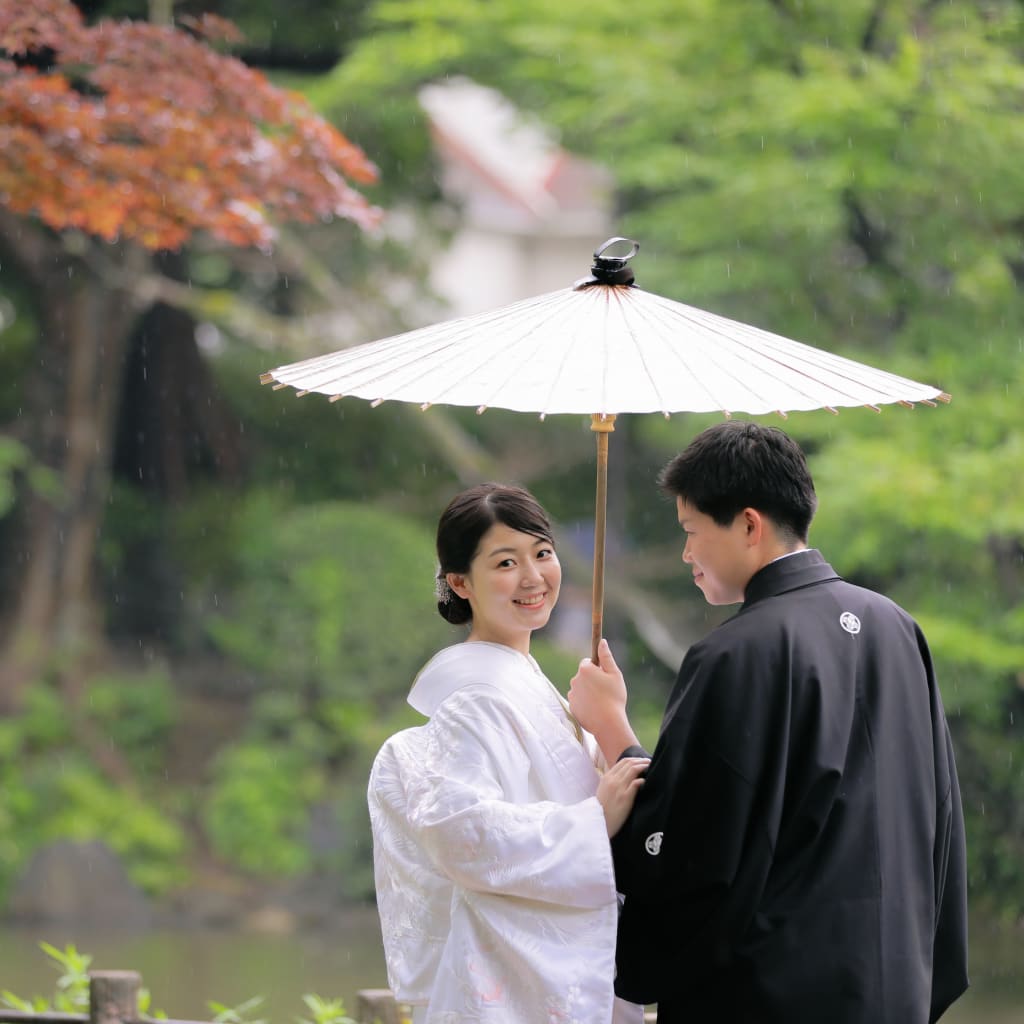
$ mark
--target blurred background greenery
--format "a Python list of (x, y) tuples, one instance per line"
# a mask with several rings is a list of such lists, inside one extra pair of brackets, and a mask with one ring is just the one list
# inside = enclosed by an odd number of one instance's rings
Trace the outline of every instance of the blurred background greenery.
[[(845, 577), (883, 591), (908, 608), (928, 634), (955, 740), (968, 821), (971, 905), (1007, 922), (1024, 920), (1024, 422), (1024, 4), (1009, 0), (946, 4), (855, 0), (651, 0), (643, 5), (573, 0), (327, 0), (282, 6), (267, 0), (174, 3), (176, 17), (212, 10), (236, 21), (246, 36), (233, 52), (307, 98), (379, 165), (380, 183), (362, 190), (385, 210), (384, 229), (369, 234), (342, 220), (286, 228), (270, 252), (229, 248), (199, 234), (178, 253), (149, 256), (146, 271), (183, 284), (191, 298), (147, 302), (145, 288), (105, 278), (99, 239), (58, 240), (61, 261), (135, 310), (117, 366), (101, 463), (102, 498), (89, 553), (88, 613), (58, 604), (45, 621), (25, 615), (35, 502), (63, 510), (69, 531), (77, 507), (42, 424), (64, 416), (51, 384), (71, 355), (46, 335), (52, 292), (18, 262), (19, 233), (40, 225), (23, 215), (0, 219), (0, 548), (7, 663), (31, 664), (28, 678), (4, 674), (0, 741), (0, 905), (38, 848), (58, 838), (104, 839), (122, 859), (135, 883), (158, 900), (227, 878), (250, 894), (296, 880), (325, 877), (346, 902), (373, 896), (364, 790), (370, 760), (386, 735), (417, 720), (403, 698), (420, 664), (457, 635), (432, 610), (432, 529), (447, 498), (463, 484), (491, 477), (527, 484), (556, 515), (569, 583), (585, 589), (594, 470), (589, 424), (575, 418), (381, 406), (261, 389), (258, 374), (275, 365), (449, 316), (430, 263), (458, 234), (464, 211), (447, 194), (418, 90), (465, 77), (496, 90), (542, 122), (560, 147), (611, 172), (610, 232), (640, 239), (639, 286), (941, 387), (954, 397), (949, 408), (793, 414), (784, 425), (809, 451), (822, 505), (810, 537)], [(652, 741), (681, 650), (717, 620), (679, 572), (675, 516), (652, 482), (662, 463), (716, 416), (630, 417), (613, 436), (607, 630), (628, 666), (641, 735)], [(537, 653), (563, 689), (585, 647), (553, 627)], [(79, 5), (89, 18), (152, 16), (143, 0), (97, 0)]]

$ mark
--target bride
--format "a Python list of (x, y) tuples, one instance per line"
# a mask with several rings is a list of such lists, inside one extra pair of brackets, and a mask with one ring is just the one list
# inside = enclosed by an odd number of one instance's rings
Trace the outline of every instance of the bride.
[(448, 622), (469, 625), (467, 639), (436, 654), (418, 674), (408, 699), (429, 721), (391, 736), (375, 758), (368, 789), (377, 895), (390, 986), (397, 999), (412, 1006), (414, 1024), (452, 1024), (462, 1021), (640, 1024), (643, 1007), (616, 999), (613, 988), (618, 903), (609, 843), (631, 808), (646, 760), (625, 758), (607, 771), (593, 738), (578, 727), (565, 702), (530, 653), (531, 634), (547, 623), (559, 594), (561, 572), (547, 515), (533, 496), (521, 488), (490, 483), (458, 493), (441, 516), (437, 533), (437, 610)]

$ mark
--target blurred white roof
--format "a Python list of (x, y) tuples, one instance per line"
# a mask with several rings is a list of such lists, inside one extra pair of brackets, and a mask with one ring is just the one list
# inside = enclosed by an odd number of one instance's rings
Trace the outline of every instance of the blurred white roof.
[(545, 231), (553, 234), (599, 232), (606, 222), (612, 187), (611, 175), (605, 170), (562, 149), (550, 129), (522, 113), (502, 94), (461, 77), (427, 86), (418, 95), (428, 117), (442, 169), (442, 189), (462, 206), (467, 221), (505, 231), (532, 233), (543, 219)]

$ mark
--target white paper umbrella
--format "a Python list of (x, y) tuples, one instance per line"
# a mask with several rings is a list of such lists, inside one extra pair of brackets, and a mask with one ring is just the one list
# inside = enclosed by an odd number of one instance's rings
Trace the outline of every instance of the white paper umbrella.
[[(329, 395), (332, 401), (352, 395), (378, 404), (388, 400), (476, 407), (481, 412), (490, 407), (541, 414), (590, 414), (598, 442), (593, 601), (593, 657), (602, 630), (607, 439), (618, 413), (737, 412), (752, 414), (860, 406), (929, 404), (950, 399), (943, 391), (636, 288), (629, 262), (640, 248), (634, 241), (616, 238), (597, 249), (591, 274), (573, 287), (270, 370), (261, 381)], [(614, 243), (629, 243), (630, 251), (624, 256), (604, 255)]]

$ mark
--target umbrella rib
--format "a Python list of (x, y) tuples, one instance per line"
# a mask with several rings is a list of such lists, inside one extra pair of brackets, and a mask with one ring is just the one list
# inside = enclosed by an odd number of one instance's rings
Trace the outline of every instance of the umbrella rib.
[[(501, 356), (506, 362), (511, 361), (514, 369), (520, 366), (532, 365), (538, 353), (542, 351), (547, 343), (545, 335), (540, 329), (549, 332), (553, 323), (568, 319), (569, 312), (561, 301), (549, 302), (556, 316), (541, 322), (524, 323), (521, 330), (506, 341)], [(490, 406), (500, 406), (501, 400), (494, 397), (507, 382), (512, 373), (501, 376), (497, 365), (493, 366), (496, 383), (491, 387), (490, 396), (468, 404), (478, 405), (481, 410)], [(523, 304), (517, 304), (517, 308), (506, 307), (506, 319), (514, 323), (520, 317)], [(541, 402), (533, 410), (545, 415), (547, 411), (547, 403)], [(496, 362), (499, 357), (490, 354), (474, 369), (484, 365), (489, 361)], [(533, 338), (536, 342), (526, 353), (519, 349)], [(547, 299), (561, 299), (564, 293), (551, 293)]]
[[(285, 383), (298, 382), (306, 389), (330, 393), (354, 394), (358, 390), (368, 392), (374, 383), (394, 374), (409, 371), (422, 375), (424, 362), (430, 363), (432, 372), (466, 359), (466, 345), (479, 335), (480, 331), (531, 308), (541, 305), (555, 293), (525, 300), (512, 306), (471, 317), (463, 317), (443, 325), (434, 325), (303, 361), (272, 371), (277, 379)], [(440, 362), (432, 363), (445, 351), (451, 353)], [(430, 397), (430, 402), (443, 400), (443, 393)], [(382, 366), (393, 355), (399, 358), (390, 365)], [(339, 375), (348, 373), (350, 380), (338, 380)], [(444, 335), (438, 329), (444, 326)]]
[[(888, 390), (885, 386), (888, 382), (897, 380), (901, 383), (914, 383), (908, 380), (839, 355), (764, 331), (753, 333), (756, 329), (748, 328), (736, 333), (740, 335), (749, 333), (752, 340), (749, 344), (740, 336), (727, 337), (720, 331), (716, 331), (730, 343), (750, 351), (755, 351), (762, 356), (814, 380), (818, 379), (805, 370), (784, 363), (782, 356), (772, 357), (765, 352), (765, 345), (769, 345), (778, 353), (799, 355), (810, 365), (823, 371), (828, 372), (857, 385), (877, 387), (882, 390)], [(855, 369), (863, 378), (876, 377), (877, 381), (867, 381), (853, 375)], [(754, 339), (761, 344), (755, 349), (753, 343)]]
[[(835, 355), (833, 360), (823, 359), (807, 359), (808, 364), (821, 372), (821, 377), (811, 373), (808, 366), (797, 367), (786, 361), (781, 354), (773, 356), (766, 351), (763, 344), (757, 347), (736, 337), (731, 343), (749, 352), (756, 352), (761, 359), (771, 362), (816, 383), (828, 387), (860, 405), (865, 398), (852, 393), (848, 387), (870, 388), (874, 393), (872, 397), (877, 401), (883, 396), (892, 401), (899, 401), (899, 393), (891, 382), (894, 375), (883, 376), (878, 380), (859, 379), (851, 371), (866, 365)], [(791, 387), (810, 398), (815, 396), (791, 383)], [(780, 353), (787, 354), (785, 346), (775, 346)], [(830, 374), (833, 379), (824, 381), (823, 374)], [(804, 346), (812, 352), (817, 351), (808, 346)], [(775, 379), (782, 380), (780, 376), (776, 374)], [(846, 386), (839, 386), (841, 381)]]
[[(707, 399), (714, 407), (724, 411), (728, 411), (726, 404), (722, 402), (720, 396), (716, 395), (707, 384), (695, 371), (686, 355), (679, 346), (672, 345), (666, 340), (664, 345), (672, 359), (680, 364), (691, 383), (700, 387)], [(660, 389), (650, 371), (648, 360), (645, 355), (634, 331), (629, 329), (641, 361), (662, 406), (662, 412), (678, 411), (680, 410), (668, 410)], [(649, 324), (657, 327), (649, 310), (637, 304), (637, 316)], [(650, 337), (660, 339), (661, 331), (653, 330)], [(719, 367), (719, 362), (712, 357), (712, 361)], [(669, 313), (675, 313), (673, 309), (669, 306)]]
[[(552, 318), (541, 323), (536, 322), (529, 325), (525, 333), (521, 334), (510, 344), (506, 346), (506, 354), (509, 359), (514, 359), (515, 365), (525, 365), (535, 359), (538, 354), (542, 352), (548, 343), (546, 335), (550, 333), (552, 326), (559, 326), (572, 318), (573, 312), (564, 301), (552, 302), (554, 314)], [(545, 400), (538, 402), (533, 410), (544, 416), (548, 414), (551, 398), (557, 389), (561, 371), (567, 363), (569, 350), (568, 348), (559, 363), (557, 371), (553, 373)], [(536, 334), (536, 343), (529, 353), (515, 352), (515, 346), (526, 341)], [(554, 293), (560, 300), (564, 298), (564, 293)], [(490, 394), (494, 395), (500, 385), (496, 385)], [(481, 403), (481, 405), (497, 404), (492, 401)]]
[[(733, 339), (721, 329), (717, 319), (709, 313), (710, 323), (695, 313), (700, 313), (691, 307), (678, 308), (679, 304), (669, 309), (670, 313), (685, 321), (705, 337), (711, 336), (716, 343), (725, 342), (729, 347), (733, 347)], [(753, 386), (751, 382), (741, 379), (730, 373), (716, 352), (708, 354), (716, 366), (755, 399), (767, 406), (773, 406), (786, 403), (770, 403), (764, 393)], [(773, 378), (778, 380), (807, 397), (814, 397), (772, 373)], [(751, 346), (740, 346), (751, 352), (757, 357), (761, 357), (761, 352)], [(719, 407), (729, 411), (724, 404), (719, 402)], [(736, 322), (737, 327), (745, 326)], [(733, 408), (739, 408), (739, 404), (735, 404)]]
[[(545, 319), (524, 322), (517, 331), (505, 338), (501, 353), (486, 351), (480, 361), (462, 374), (463, 378), (491, 362), (491, 375), (495, 380), (488, 395), (483, 394), (460, 404), (477, 405), (482, 410), (490, 405), (500, 406), (503, 402), (498, 393), (508, 382), (517, 367), (533, 365), (536, 357), (546, 346), (546, 336), (540, 329), (548, 333), (555, 322), (567, 320), (572, 313), (564, 305), (564, 291), (549, 294), (538, 299), (517, 303), (486, 317), (486, 326), (507, 330), (508, 323), (516, 324), (522, 317), (524, 311), (544, 314), (545, 308), (550, 306), (556, 316)], [(442, 389), (432, 401), (443, 402), (448, 394), (459, 385), (457, 381)], [(519, 409), (519, 411), (537, 411), (543, 414), (547, 411), (545, 403), (533, 403), (529, 410)], [(501, 359), (512, 364), (511, 370), (504, 375), (498, 372)], [(521, 347), (533, 337), (536, 342), (529, 351), (524, 352)]]
[[(614, 298), (634, 349), (635, 354), (641, 365), (664, 415), (668, 416), (670, 411), (661, 388), (653, 373), (644, 349), (636, 332), (626, 319), (625, 314), (625, 306), (622, 295), (616, 294)], [(646, 311), (641, 308), (637, 309), (642, 319), (649, 321), (649, 316)], [(710, 392), (706, 392), (713, 401), (714, 399)], [(656, 331), (651, 337), (657, 337)]]
[[(871, 399), (897, 401), (902, 397), (897, 388), (909, 386), (933, 394), (938, 390), (823, 350), (735, 321), (730, 321), (679, 303), (672, 303), (655, 296), (670, 314), (681, 318), (704, 334), (714, 336), (716, 340), (732, 349), (738, 349), (758, 361), (772, 363), (829, 389), (857, 404), (866, 403), (866, 396), (852, 393), (848, 386), (871, 390)], [(819, 397), (772, 372), (771, 377), (819, 405)], [(734, 378), (736, 382), (761, 401), (767, 402), (766, 397), (747, 382)], [(796, 366), (784, 359), (785, 355), (797, 356), (808, 365)], [(809, 371), (811, 367), (821, 371), (821, 377)], [(724, 329), (725, 323), (731, 328), (728, 334)], [(833, 379), (823, 379), (830, 374)]]

